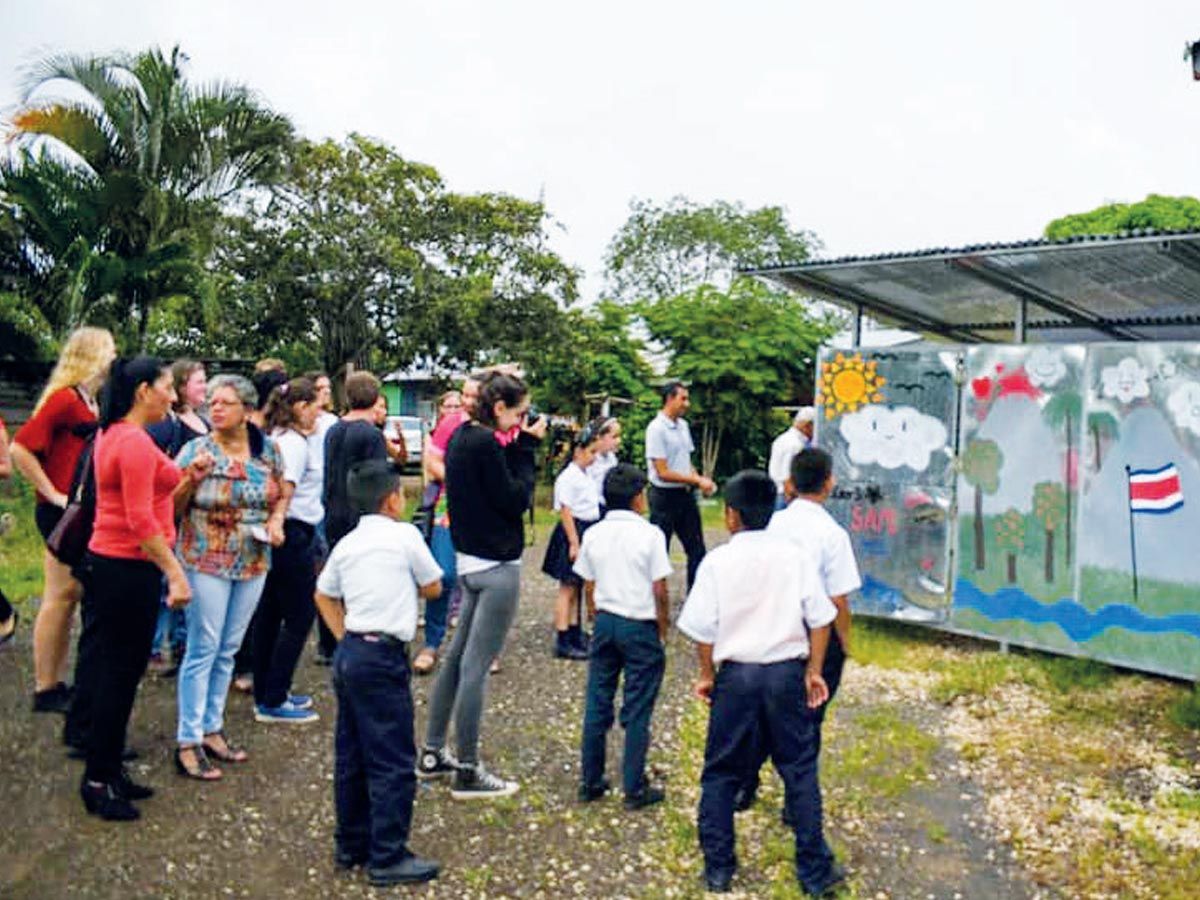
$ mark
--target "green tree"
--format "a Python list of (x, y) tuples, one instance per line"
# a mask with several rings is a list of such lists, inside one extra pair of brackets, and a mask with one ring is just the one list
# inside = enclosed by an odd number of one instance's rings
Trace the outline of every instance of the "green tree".
[[(1064, 436), (1065, 450), (1063, 461), (1064, 472), (1063, 483), (1069, 489), (1074, 487), (1077, 473), (1078, 455), (1073, 446), (1076, 426), (1082, 419), (1082, 400), (1078, 392), (1064, 391), (1051, 397), (1042, 410), (1044, 420), (1053, 427), (1061, 428)], [(1072, 545), (1070, 540), (1072, 516), (1071, 491), (1069, 491), (1066, 501), (1065, 526), (1068, 537), (1065, 545), (1066, 563), (1069, 567), (1072, 559)]]
[[(183, 75), (187, 58), (176, 46), (168, 57), (156, 49), (133, 55), (51, 56), (30, 68), (21, 107), (13, 117), (9, 137), (24, 151), (0, 170), (0, 191), (27, 214), (26, 221), (39, 224), (27, 236), (49, 268), (61, 267), (52, 296), (66, 309), (54, 318), (65, 328), (87, 316), (86, 306), (110, 294), (120, 306), (118, 320), (132, 343), (144, 347), (152, 311), (160, 300), (177, 295), (200, 296), (206, 280), (202, 265), (221, 204), (245, 189), (272, 183), (281, 173), (293, 130), (287, 119), (265, 109), (247, 88), (235, 85), (192, 86)], [(30, 198), (37, 185), (21, 184), (22, 169), (70, 195), (59, 207), (75, 210), (88, 228), (66, 219), (55, 224), (52, 207), (37, 208)], [(47, 239), (47, 232), (66, 227), (72, 236)]]
[(1057, 482), (1042, 482), (1035, 485), (1033, 497), (1033, 511), (1036, 518), (1042, 525), (1045, 531), (1045, 555), (1044, 560), (1045, 580), (1049, 583), (1054, 582), (1054, 545), (1056, 529), (1067, 519), (1067, 496), (1063, 485)]
[(1104, 442), (1115, 440), (1119, 433), (1119, 424), (1117, 419), (1112, 413), (1105, 411), (1089, 412), (1087, 419), (1087, 427), (1092, 438), (1093, 458), (1093, 468), (1098, 472), (1101, 467), (1103, 459), (1102, 451)]
[(1007, 582), (1014, 585), (1017, 581), (1017, 555), (1025, 548), (1026, 528), (1026, 520), (1024, 515), (1014, 508), (1009, 508), (994, 524), (998, 547), (1006, 551), (1007, 561)]
[(670, 357), (669, 373), (689, 384), (694, 417), (699, 420), (701, 469), (710, 478), (716, 469), (727, 434), (738, 435), (726, 456), (731, 468), (761, 464), (761, 449), (769, 445), (774, 418), (771, 407), (812, 393), (812, 374), (817, 347), (833, 332), (830, 324), (811, 318), (798, 303), (752, 279), (736, 279), (727, 292), (706, 284), (673, 298), (638, 305), (652, 338), (663, 345)]
[(332, 372), (347, 362), (376, 369), (422, 357), (442, 365), (475, 364), (499, 358), (527, 359), (563, 336), (562, 312), (575, 298), (576, 273), (545, 245), (546, 214), (542, 205), (499, 194), (462, 195), (447, 191), (436, 168), (404, 159), (391, 147), (354, 134), (342, 142), (298, 143), (289, 181), (269, 202), (225, 223), (228, 244), (216, 253), (214, 268), (221, 315), (237, 325), (221, 332), (233, 342), (242, 322), (270, 321), (272, 330), (257, 339), (278, 343), (305, 342), (320, 349), (324, 366)]
[(791, 228), (781, 207), (771, 206), (748, 210), (739, 203), (719, 201), (705, 206), (678, 196), (662, 206), (646, 200), (633, 200), (628, 218), (610, 242), (606, 256), (607, 283), (610, 296), (624, 302), (659, 299), (677, 296), (705, 284), (729, 289), (735, 268), (801, 262), (820, 246), (813, 233)]
[(970, 440), (961, 459), (961, 468), (963, 477), (974, 489), (974, 522), (975, 568), (978, 572), (986, 569), (986, 554), (983, 512), (983, 495), (996, 493), (999, 486), (999, 471), (1003, 463), (1003, 455), (998, 445), (993, 440)]
[(1131, 204), (1123, 203), (1108, 204), (1084, 213), (1067, 215), (1049, 222), (1044, 233), (1048, 239), (1057, 240), (1086, 235), (1116, 234), (1136, 230), (1192, 230), (1200, 228), (1200, 200), (1190, 197), (1173, 197), (1151, 194), (1143, 201)]

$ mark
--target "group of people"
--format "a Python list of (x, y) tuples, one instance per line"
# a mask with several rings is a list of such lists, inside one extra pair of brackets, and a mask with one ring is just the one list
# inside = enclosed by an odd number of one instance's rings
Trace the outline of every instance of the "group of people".
[[(79, 789), (88, 811), (110, 820), (132, 820), (152, 790), (128, 777), (125, 738), (137, 686), (160, 639), (180, 645), (176, 769), (192, 779), (215, 780), (250, 755), (224, 734), (224, 709), (236, 669), (251, 674), (258, 722), (314, 722), (314, 699), (291, 691), (292, 678), (318, 611), (337, 702), (335, 749), (336, 864), (364, 867), (376, 886), (429, 880), (440, 868), (408, 847), (416, 779), (448, 779), (454, 799), (497, 798), (515, 793), (519, 785), (488, 770), (478, 754), (488, 675), (500, 656), (517, 609), (525, 544), (523, 516), (532, 503), (535, 449), (546, 433), (546, 419), (528, 415), (528, 388), (515, 371), (488, 370), (441, 398), (438, 422), (424, 449), (426, 532), (409, 523), (399, 468), (405, 454), (380, 431), (380, 383), (371, 373), (353, 372), (344, 383), (348, 411), (340, 420), (329, 411), (327, 376), (289, 378), (273, 363), (251, 379), (143, 357), (117, 359), (109, 333), (86, 327), (71, 336), (31, 419), (12, 437), (12, 463), (37, 488), (37, 526), (48, 539), (64, 510), (80, 459), (90, 455), (96, 497), (93, 529), (86, 556), (72, 567), (46, 549), (44, 597), (34, 627), (35, 710), (69, 712), (64, 736), (88, 761)], [(692, 467), (687, 386), (671, 381), (646, 435), (645, 468), (619, 462), (620, 423), (606, 416), (584, 426), (554, 489), (559, 517), (542, 568), (557, 581), (554, 655), (588, 662), (578, 800), (593, 803), (612, 790), (605, 773), (607, 735), (616, 720), (616, 692), (623, 681), (620, 722), (626, 731), (622, 775), (625, 808), (633, 811), (662, 802), (665, 792), (645, 775), (653, 711), (662, 682), (669, 625), (669, 539), (678, 535), (687, 556), (687, 595), (676, 626), (697, 644), (697, 693), (711, 705), (698, 816), (707, 888), (727, 892), (736, 869), (733, 814), (754, 802), (761, 764), (771, 758), (785, 782), (785, 819), (795, 832), (797, 877), (808, 894), (826, 896), (845, 878), (825, 842), (817, 770), (823, 709), (836, 691), (850, 640), (848, 594), (860, 585), (848, 536), (822, 507), (834, 483), (829, 455), (810, 447), (792, 447), (783, 480), (755, 469), (740, 472), (723, 487), (729, 542), (706, 555), (696, 493), (711, 497), (717, 485)], [(411, 676), (436, 669), (422, 740), (415, 735)], [(83, 614), (74, 689), (65, 680), (71, 616), (82, 596)], [(0, 597), (0, 644), (12, 636), (17, 616)], [(440, 657), (456, 592), (458, 625)], [(424, 642), (416, 651), (421, 599), (425, 599)], [(185, 608), (183, 629), (170, 617)]]

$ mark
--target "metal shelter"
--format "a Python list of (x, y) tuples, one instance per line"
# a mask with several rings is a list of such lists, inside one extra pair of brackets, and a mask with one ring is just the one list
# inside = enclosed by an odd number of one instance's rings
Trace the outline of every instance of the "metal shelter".
[(1143, 231), (1111, 236), (1092, 236), (1053, 241), (1039, 240), (848, 257), (744, 270), (794, 291), (844, 305), (856, 314), (855, 335), (861, 334), (861, 316), (967, 344), (1037, 341), (1059, 343), (1114, 341), (1200, 340), (1200, 231), (1161, 232)]

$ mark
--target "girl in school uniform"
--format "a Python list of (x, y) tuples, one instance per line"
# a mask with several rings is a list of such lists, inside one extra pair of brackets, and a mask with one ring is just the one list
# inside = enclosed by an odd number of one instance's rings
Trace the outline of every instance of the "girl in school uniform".
[(604, 495), (603, 486), (605, 477), (619, 462), (617, 452), (620, 446), (621, 436), (621, 424), (616, 418), (602, 416), (592, 420), (591, 427), (596, 437), (594, 445), (594, 460), (587, 472), (595, 484), (601, 502), (601, 518), (605, 511), (603, 500)]
[(580, 625), (581, 581), (572, 568), (578, 555), (583, 532), (600, 518), (600, 493), (587, 471), (594, 461), (596, 435), (589, 424), (580, 432), (574, 443), (572, 460), (556, 478), (552, 505), (561, 517), (551, 536), (541, 570), (559, 582), (554, 618), (556, 633), (554, 656), (561, 659), (584, 660), (588, 657), (587, 638)]

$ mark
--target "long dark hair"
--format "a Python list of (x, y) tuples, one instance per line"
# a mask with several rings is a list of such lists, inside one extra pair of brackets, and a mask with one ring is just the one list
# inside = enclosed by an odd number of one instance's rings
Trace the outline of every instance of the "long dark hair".
[(524, 381), (517, 376), (493, 371), (488, 373), (481, 378), (479, 397), (476, 412), (476, 418), (482, 424), (493, 429), (497, 427), (497, 421), (495, 415), (495, 405), (502, 400), (510, 408), (518, 406), (528, 393), (528, 389)]
[(125, 417), (132, 409), (138, 387), (143, 384), (153, 385), (164, 373), (167, 364), (161, 359), (145, 355), (141, 355), (131, 358), (118, 358), (113, 361), (109, 370), (109, 375), (101, 391), (99, 399), (99, 428), (107, 428)]
[(304, 402), (316, 401), (316, 392), (314, 382), (306, 377), (297, 377), (273, 389), (269, 397), (264, 414), (267, 431), (278, 429), (284, 430), (294, 428), (296, 420), (294, 412), (294, 404)]

